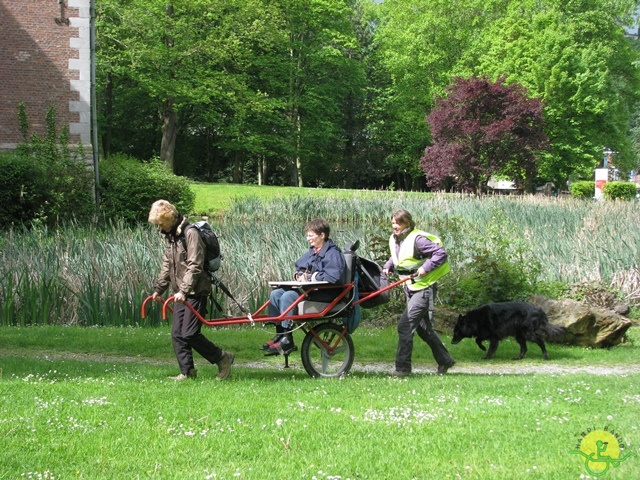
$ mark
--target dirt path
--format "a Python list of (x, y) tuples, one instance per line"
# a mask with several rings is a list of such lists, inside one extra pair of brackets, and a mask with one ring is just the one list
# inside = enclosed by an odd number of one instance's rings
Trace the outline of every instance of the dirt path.
[[(551, 362), (537, 363), (532, 363), (525, 361), (517, 361), (496, 363), (491, 361), (474, 363), (462, 362), (457, 364), (449, 370), (449, 374), (484, 375), (528, 375), (537, 374), (560, 375), (582, 374), (601, 375), (617, 375), (640, 374), (640, 365), (608, 365), (586, 366), (562, 365)], [(58, 351), (52, 352), (43, 351), (29, 357), (52, 361), (63, 360), (72, 360), (89, 362), (122, 363), (140, 363), (156, 365), (173, 365), (175, 361), (167, 361), (131, 356), (121, 356), (84, 353), (62, 352)], [(394, 368), (393, 364), (384, 362), (368, 363), (354, 362), (351, 371), (366, 373), (391, 373)], [(250, 368), (277, 368), (285, 363), (279, 359), (270, 361), (244, 362), (240, 359), (235, 361), (235, 366)], [(414, 366), (413, 373), (419, 375), (435, 373), (436, 366), (421, 366)], [(291, 370), (305, 372), (299, 358), (292, 356), (290, 360)], [(23, 351), (15, 350), (1, 350), (0, 356), (25, 356)]]
[[(449, 370), (448, 374), (485, 375), (524, 375), (539, 374), (560, 375), (581, 374), (604, 375), (617, 375), (640, 374), (640, 365), (613, 365), (590, 367), (592, 366), (581, 366), (561, 365), (549, 363), (541, 364), (518, 362), (511, 364), (501, 363), (497, 364), (483, 363), (461, 363), (457, 364)], [(391, 373), (394, 369), (394, 365), (390, 363), (370, 363), (366, 364), (355, 362), (350, 371), (368, 373)], [(413, 373), (418, 375), (429, 374), (435, 374), (437, 366), (414, 366)], [(251, 362), (246, 364), (238, 363), (240, 365), (252, 368), (263, 368), (269, 366), (274, 367), (273, 363), (261, 362)], [(291, 368), (303, 370), (302, 366), (298, 362), (290, 360)]]

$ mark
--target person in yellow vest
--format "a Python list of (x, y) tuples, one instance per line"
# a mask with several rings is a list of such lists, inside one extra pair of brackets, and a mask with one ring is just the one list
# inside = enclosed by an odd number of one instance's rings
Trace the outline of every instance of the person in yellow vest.
[(391, 255), (383, 267), (383, 271), (387, 276), (393, 270), (402, 277), (415, 275), (414, 279), (404, 283), (407, 305), (398, 322), (398, 344), (395, 365), (394, 376), (403, 377), (411, 374), (413, 339), (415, 333), (428, 344), (438, 365), (437, 373), (443, 375), (456, 363), (434, 329), (431, 316), (437, 280), (450, 271), (447, 254), (438, 236), (416, 229), (414, 220), (408, 211), (401, 209), (392, 214), (392, 234), (389, 240)]

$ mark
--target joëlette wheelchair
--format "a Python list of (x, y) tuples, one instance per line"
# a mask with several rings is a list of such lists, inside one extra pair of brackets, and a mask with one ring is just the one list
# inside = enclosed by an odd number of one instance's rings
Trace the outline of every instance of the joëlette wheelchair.
[[(252, 313), (248, 312), (243, 315), (217, 318), (205, 319), (187, 303), (184, 303), (202, 323), (209, 326), (220, 326), (242, 324), (273, 323), (289, 320), (294, 322), (293, 330), (301, 329), (305, 334), (300, 351), (302, 363), (307, 373), (312, 377), (339, 377), (348, 373), (353, 364), (355, 353), (353, 341), (351, 335), (359, 323), (360, 313), (359, 308), (371, 308), (387, 302), (391, 289), (413, 278), (409, 276), (388, 284), (384, 280), (380, 267), (372, 261), (357, 256), (355, 252), (359, 245), (359, 240), (346, 246), (343, 253), (346, 265), (345, 282), (339, 286), (321, 282), (273, 281), (268, 284), (273, 288), (286, 287), (298, 290), (299, 296), (287, 310), (278, 316), (267, 315), (268, 300)], [(310, 301), (309, 297), (313, 292), (330, 289), (336, 296), (331, 302)], [(170, 305), (174, 300), (174, 295), (165, 300), (159, 297), (154, 300), (162, 303), (162, 318), (166, 319)], [(147, 304), (154, 299), (149, 295), (142, 304), (142, 318), (146, 318)], [(288, 355), (285, 355), (285, 368), (288, 367)]]

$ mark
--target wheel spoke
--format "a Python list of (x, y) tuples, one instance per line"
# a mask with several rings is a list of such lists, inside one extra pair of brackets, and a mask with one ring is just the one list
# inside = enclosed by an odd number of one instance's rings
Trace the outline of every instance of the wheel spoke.
[(354, 356), (353, 342), (349, 334), (345, 331), (343, 326), (333, 323), (325, 323), (317, 326), (307, 333), (303, 343), (301, 353), (302, 361), (306, 371), (312, 376), (318, 376), (335, 377), (343, 375), (349, 371), (353, 362)]

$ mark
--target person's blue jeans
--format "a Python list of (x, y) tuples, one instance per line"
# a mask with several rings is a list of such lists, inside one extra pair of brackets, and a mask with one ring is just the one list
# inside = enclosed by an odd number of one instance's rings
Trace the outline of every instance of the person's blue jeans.
[[(300, 295), (299, 291), (288, 289), (279, 288), (272, 291), (270, 295), (270, 303), (268, 306), (268, 312), (269, 316), (276, 317), (286, 311), (296, 300)], [(288, 330), (292, 327), (294, 321), (286, 320), (281, 322), (282, 327)], [(295, 307), (286, 315), (292, 315), (297, 313)]]

